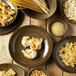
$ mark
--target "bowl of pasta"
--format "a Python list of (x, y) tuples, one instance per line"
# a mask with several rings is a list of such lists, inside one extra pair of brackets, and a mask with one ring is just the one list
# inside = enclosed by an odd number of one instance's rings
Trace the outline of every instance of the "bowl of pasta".
[(27, 75), (28, 76), (50, 76), (50, 75), (45, 69), (37, 68), (33, 68), (35, 69), (30, 70)]
[(16, 19), (18, 11), (19, 10), (15, 8), (17, 8), (17, 6), (13, 5), (7, 0), (2, 0), (4, 1), (0, 1), (0, 27), (5, 27), (9, 25)]
[(6, 64), (8, 63), (4, 64), (0, 64), (0, 76), (25, 76), (25, 72), (20, 66), (12, 64)]
[(64, 71), (71, 73), (76, 73), (76, 36), (68, 36), (70, 37), (66, 37), (59, 41), (56, 46), (54, 50), (54, 55), (53, 53), (54, 60), (58, 67)]

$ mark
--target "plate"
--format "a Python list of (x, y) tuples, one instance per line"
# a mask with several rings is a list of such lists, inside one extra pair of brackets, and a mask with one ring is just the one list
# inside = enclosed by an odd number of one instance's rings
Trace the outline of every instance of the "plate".
[[(9, 44), (9, 51), (13, 59), (14, 60), (19, 64), (25, 67), (33, 67), (38, 66), (46, 62), (51, 55), (52, 51), (52, 48), (53, 46), (51, 38), (47, 32), (42, 28), (37, 26), (32, 25), (28, 25), (23, 27), (22, 27), (15, 32), (14, 33), (11, 38)], [(43, 38), (42, 49), (38, 51), (38, 55), (37, 58), (36, 58), (32, 60), (28, 59), (25, 57), (24, 56), (22, 52), (22, 50), (24, 50), (26, 49), (22, 46), (21, 41), (23, 36), (28, 36), (38, 38)]]
[(50, 9), (49, 14), (43, 13), (43, 14), (36, 12), (32, 10), (26, 9), (22, 9), (23, 13), (28, 15), (29, 17), (37, 19), (44, 19), (48, 18), (53, 15), (56, 10), (57, 6), (57, 4), (56, 0), (46, 0), (49, 8)]
[(59, 50), (64, 46), (65, 46), (65, 43), (68, 42), (76, 42), (76, 36), (68, 36), (70, 37), (66, 37), (59, 41), (56, 46), (54, 50), (54, 55), (53, 53), (54, 60), (58, 67), (64, 71), (71, 73), (76, 73), (76, 65), (74, 68), (69, 66), (66, 66), (61, 60), (61, 59), (58, 54)]
[(3, 2), (7, 3), (11, 8), (11, 9), (15, 10), (16, 14), (15, 12), (14, 19), (4, 26), (2, 26), (0, 23), (0, 27), (6, 27), (7, 26), (11, 24), (16, 18), (18, 13), (18, 9), (15, 9), (18, 7), (16, 5), (12, 5), (9, 1), (10, 0), (3, 0)]
[(12, 64), (0, 64), (0, 71), (7, 71), (11, 68), (12, 69), (16, 72), (16, 75), (14, 76), (25, 76), (25, 74), (24, 70), (20, 67), (16, 65)]

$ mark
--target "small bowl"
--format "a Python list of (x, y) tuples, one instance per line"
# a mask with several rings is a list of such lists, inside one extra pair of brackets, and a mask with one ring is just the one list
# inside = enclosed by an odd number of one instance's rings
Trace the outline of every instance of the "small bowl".
[(56, 0), (47, 0), (47, 2), (49, 9), (50, 9), (49, 14), (43, 13), (43, 14), (36, 12), (32, 10), (26, 9), (22, 9), (22, 11), (23, 13), (28, 15), (29, 17), (37, 19), (44, 19), (48, 18), (53, 15), (56, 10), (57, 6), (57, 4)]
[(10, 22), (8, 23), (3, 26), (0, 24), (0, 27), (5, 27), (11, 24), (16, 18), (18, 13), (18, 9), (14, 9), (18, 7), (14, 5), (13, 5), (8, 1), (10, 0), (3, 0), (3, 2), (7, 3), (11, 8), (11, 9), (15, 10), (16, 14), (15, 12), (14, 19)]
[[(66, 22), (61, 19), (54, 19), (56, 20), (52, 20), (50, 24), (47, 28), (47, 29), (50, 35), (51, 34), (55, 36), (52, 32), (51, 29), (52, 24), (55, 22), (59, 22), (63, 23), (66, 29), (63, 35), (67, 32), (68, 27)], [(61, 34), (60, 36), (62, 36)]]
[(48, 72), (46, 70), (39, 68), (35, 68), (31, 70), (30, 70), (27, 75), (28, 76), (32, 75), (31, 74), (34, 70), (38, 70), (42, 71), (46, 74), (48, 75), (46, 76), (50, 76)]
[(69, 21), (69, 17), (68, 19), (64, 13), (64, 9), (63, 4), (66, 3), (64, 2), (69, 0), (60, 0), (60, 11), (63, 18), (69, 22), (74, 23), (72, 24), (76, 24), (76, 21), (70, 20)]

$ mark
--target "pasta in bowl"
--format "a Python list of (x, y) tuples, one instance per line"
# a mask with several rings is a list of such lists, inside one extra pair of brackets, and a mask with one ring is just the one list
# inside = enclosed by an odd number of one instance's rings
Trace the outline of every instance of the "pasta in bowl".
[(10, 25), (15, 19), (17, 15), (18, 10), (16, 8), (17, 6), (10, 4), (8, 0), (4, 0), (6, 1), (0, 1), (0, 27), (4, 27)]
[(0, 64), (0, 76), (25, 76), (25, 72), (24, 71), (20, 66), (12, 64), (8, 64), (4, 63), (5, 64)]
[(67, 66), (75, 67), (76, 61), (76, 41), (75, 43), (69, 42), (71, 43), (67, 42), (65, 45), (65, 47), (62, 47), (59, 51), (59, 55), (62, 60), (63, 63)]
[(58, 67), (64, 71), (71, 73), (76, 73), (76, 36), (68, 36), (70, 37), (66, 37), (60, 40), (55, 47), (53, 55), (54, 59), (54, 60)]
[(39, 68), (35, 68), (31, 70), (30, 70), (27, 75), (28, 76), (50, 76), (50, 75), (46, 70)]

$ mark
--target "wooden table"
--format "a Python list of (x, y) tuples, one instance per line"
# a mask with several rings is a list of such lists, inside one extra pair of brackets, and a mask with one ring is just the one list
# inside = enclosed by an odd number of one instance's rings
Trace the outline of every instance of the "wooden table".
[[(5, 63), (17, 64), (18, 65), (14, 60), (12, 60), (11, 56), (10, 56), (8, 47), (9, 41), (10, 38), (13, 33), (12, 31), (12, 33), (5, 35), (0, 36), (0, 64)], [(47, 62), (40, 66), (37, 66), (45, 69), (50, 73), (50, 76), (76, 76), (76, 74), (67, 73), (58, 68), (54, 62), (53, 58), (51, 56), (50, 58)], [(19, 28), (23, 26), (30, 25), (31, 24), (32, 25), (36, 25), (41, 27), (45, 29), (46, 31), (46, 26), (49, 25), (50, 22), (52, 18), (47, 19), (43, 20), (39, 20), (33, 19), (25, 15), (24, 19), (20, 27)], [(67, 21), (68, 25), (68, 30), (66, 34), (62, 37), (56, 37), (52, 36), (52, 37), (55, 41), (56, 42), (57, 42), (61, 39), (66, 36), (76, 36), (76, 25), (75, 24), (71, 24), (68, 22)], [(33, 68), (22, 67), (25, 71), (26, 73), (31, 69)]]

